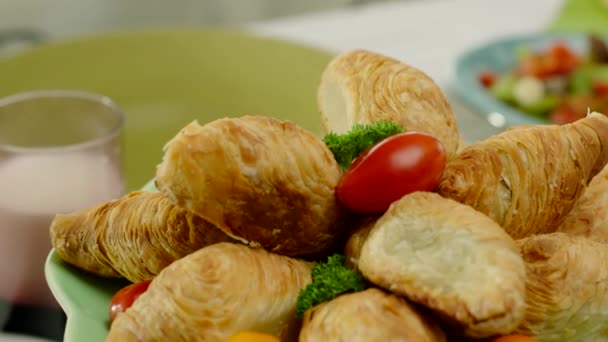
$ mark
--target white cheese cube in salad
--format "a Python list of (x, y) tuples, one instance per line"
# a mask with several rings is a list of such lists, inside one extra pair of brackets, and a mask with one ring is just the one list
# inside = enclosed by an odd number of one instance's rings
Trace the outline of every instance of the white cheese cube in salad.
[(544, 85), (542, 81), (536, 78), (529, 76), (524, 76), (517, 80), (514, 86), (513, 91), (513, 97), (517, 103), (523, 106), (531, 105), (540, 101), (544, 98), (545, 94), (545, 89)]

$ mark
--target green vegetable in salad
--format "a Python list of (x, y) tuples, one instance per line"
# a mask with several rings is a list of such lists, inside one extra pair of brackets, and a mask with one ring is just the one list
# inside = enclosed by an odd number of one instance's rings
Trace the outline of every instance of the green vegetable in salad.
[(570, 77), (569, 89), (574, 94), (591, 94), (593, 91), (593, 82), (600, 81), (608, 82), (608, 64), (593, 64), (591, 65), (586, 65), (579, 68), (572, 73)]
[(341, 167), (345, 170), (349, 167), (356, 157), (376, 143), (390, 136), (400, 133), (404, 131), (403, 127), (395, 123), (386, 121), (379, 121), (371, 125), (363, 124), (355, 124), (348, 133), (339, 135), (332, 132), (326, 135), (323, 140), (330, 150)]
[(361, 291), (365, 289), (366, 285), (361, 275), (356, 271), (345, 266), (345, 257), (341, 254), (335, 254), (327, 258), (327, 262), (320, 262), (315, 265), (312, 270), (312, 283), (300, 291), (296, 305), (296, 313), (299, 318), (303, 317), (305, 312), (316, 305), (334, 298), (343, 293), (351, 291)]
[(497, 98), (501, 100), (506, 102), (511, 103), (515, 101), (514, 96), (514, 87), (517, 82), (518, 78), (513, 74), (506, 74), (506, 75), (499, 77), (490, 89), (490, 93)]
[(527, 113), (531, 115), (540, 117), (544, 117), (554, 108), (560, 103), (559, 97), (552, 95), (545, 95), (544, 97), (537, 101), (533, 103), (525, 105), (519, 105), (522, 110)]

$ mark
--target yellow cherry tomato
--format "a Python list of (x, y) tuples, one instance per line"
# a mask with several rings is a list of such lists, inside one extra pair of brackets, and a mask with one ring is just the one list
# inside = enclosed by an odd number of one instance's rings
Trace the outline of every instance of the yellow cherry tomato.
[(522, 335), (507, 335), (495, 339), (491, 342), (536, 342), (536, 341), (533, 337)]
[(280, 342), (279, 338), (274, 336), (262, 333), (250, 331), (245, 331), (237, 334), (228, 339), (226, 342)]

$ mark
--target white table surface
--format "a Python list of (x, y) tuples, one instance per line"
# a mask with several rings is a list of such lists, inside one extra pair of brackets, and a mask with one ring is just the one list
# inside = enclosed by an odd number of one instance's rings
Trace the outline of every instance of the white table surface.
[(248, 25), (247, 29), (261, 35), (299, 42), (336, 52), (341, 52), (357, 48), (367, 49), (394, 57), (419, 68), (433, 78), (447, 94), (453, 106), (466, 139), (470, 141), (484, 138), (499, 131), (486, 123), (478, 113), (474, 113), (461, 103), (450, 88), (455, 62), (460, 54), (480, 44), (503, 36), (533, 33), (545, 29), (562, 5), (563, 0), (411, 0), (405, 1), (383, 2), (313, 14), (267, 21)]

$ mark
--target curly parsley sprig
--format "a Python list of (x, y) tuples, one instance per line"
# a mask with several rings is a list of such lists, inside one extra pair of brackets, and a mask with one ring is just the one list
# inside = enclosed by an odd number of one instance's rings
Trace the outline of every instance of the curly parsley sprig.
[(355, 124), (349, 132), (340, 135), (332, 132), (326, 135), (323, 140), (333, 154), (336, 160), (345, 171), (357, 157), (363, 152), (378, 142), (390, 136), (404, 132), (404, 128), (395, 123), (387, 121), (378, 121), (371, 125), (365, 124)]
[(361, 275), (356, 271), (345, 266), (345, 256), (341, 254), (335, 254), (327, 258), (327, 262), (320, 262), (316, 264), (312, 270), (312, 283), (300, 291), (296, 305), (296, 313), (299, 318), (303, 317), (305, 312), (316, 305), (334, 298), (343, 293), (361, 291), (366, 288), (366, 284)]

